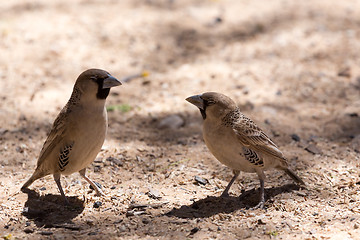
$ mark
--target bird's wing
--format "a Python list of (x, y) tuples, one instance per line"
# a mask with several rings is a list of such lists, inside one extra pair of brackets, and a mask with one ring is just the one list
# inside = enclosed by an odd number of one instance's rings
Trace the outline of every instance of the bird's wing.
[(262, 158), (256, 153), (257, 152), (246, 147), (243, 147), (243, 153), (245, 157), (246, 161), (247, 160), (254, 165), (260, 167), (264, 167), (264, 163)]
[(233, 129), (236, 135), (238, 140), (246, 147), (252, 150), (268, 154), (269, 155), (275, 157), (279, 159), (286, 164), (286, 160), (282, 153), (271, 139), (249, 118), (242, 114), (241, 113), (237, 119), (236, 118), (236, 122), (233, 126)]
[(38, 167), (40, 166), (54, 149), (56, 145), (60, 143), (63, 139), (66, 128), (67, 109), (66, 105), (61, 111), (57, 117), (54, 122), (51, 130), (42, 148), (38, 159), (37, 166)]

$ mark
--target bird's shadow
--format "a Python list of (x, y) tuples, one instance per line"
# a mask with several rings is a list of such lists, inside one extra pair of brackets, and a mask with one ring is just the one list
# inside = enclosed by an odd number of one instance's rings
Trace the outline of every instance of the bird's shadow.
[[(239, 197), (231, 196), (227, 197), (207, 196), (206, 198), (196, 201), (190, 205), (184, 205), (179, 208), (174, 208), (164, 215), (171, 216), (175, 216), (181, 218), (205, 218), (221, 213), (230, 213), (240, 209), (244, 210), (256, 206), (259, 201), (259, 191), (255, 189), (244, 191)], [(265, 189), (265, 199), (266, 201), (265, 206), (270, 202), (271, 198), (277, 195), (285, 192), (289, 192), (295, 190), (299, 190), (299, 186), (295, 184), (289, 184), (279, 187), (274, 187), (269, 189)]]
[(41, 197), (36, 191), (28, 189), (21, 190), (29, 196), (25, 204), (22, 214), (30, 220), (34, 221), (35, 225), (39, 227), (56, 227), (56, 225), (66, 223), (71, 223), (71, 219), (72, 219), (79, 215), (84, 209), (84, 201), (74, 196), (67, 198), (70, 204), (65, 206), (64, 200), (61, 195), (48, 194)]

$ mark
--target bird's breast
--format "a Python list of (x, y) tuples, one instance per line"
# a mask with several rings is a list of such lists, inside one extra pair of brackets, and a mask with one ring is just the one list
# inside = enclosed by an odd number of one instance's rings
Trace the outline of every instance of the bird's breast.
[(242, 150), (243, 146), (238, 140), (233, 130), (229, 127), (222, 125), (210, 124), (205, 121), (203, 128), (203, 135), (205, 143), (210, 151), (220, 162), (229, 167), (233, 169), (248, 172), (254, 172), (254, 168), (245, 158)]
[(73, 127), (69, 131), (69, 137), (73, 142), (73, 146), (69, 160), (69, 164), (68, 164), (62, 174), (67, 175), (80, 170), (88, 166), (93, 161), (100, 150), (104, 142), (107, 130), (107, 118), (106, 111), (98, 113), (96, 113), (89, 111), (85, 111), (83, 112), (78, 112), (79, 116), (73, 118)]

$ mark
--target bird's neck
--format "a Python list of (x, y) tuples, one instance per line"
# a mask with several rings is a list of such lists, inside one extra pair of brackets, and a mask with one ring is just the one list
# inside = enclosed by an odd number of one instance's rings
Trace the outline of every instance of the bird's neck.
[(66, 106), (70, 109), (68, 110), (77, 111), (81, 111), (91, 113), (100, 113), (104, 112), (106, 99), (99, 99), (91, 95), (83, 94), (79, 94), (82, 96), (81, 97), (77, 94), (73, 92), (73, 93)]
[(100, 99), (96, 98), (86, 99), (82, 98), (80, 101), (81, 106), (84, 110), (87, 109), (89, 111), (98, 112), (102, 112), (105, 107), (105, 104), (106, 100), (104, 99)]

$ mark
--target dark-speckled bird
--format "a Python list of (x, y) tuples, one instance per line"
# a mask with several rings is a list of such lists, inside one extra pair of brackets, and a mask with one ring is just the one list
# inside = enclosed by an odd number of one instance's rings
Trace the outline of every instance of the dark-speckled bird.
[(105, 102), (111, 88), (122, 84), (121, 82), (102, 69), (89, 69), (80, 74), (75, 83), (72, 94), (66, 105), (60, 112), (54, 122), (51, 130), (42, 148), (37, 162), (37, 166), (33, 174), (30, 178), (22, 187), (22, 191), (29, 186), (36, 180), (45, 176), (52, 174), (62, 196), (67, 204), (68, 201), (61, 186), (60, 179), (61, 175), (69, 175), (75, 172), (79, 172), (82, 177), (95, 189), (98, 195), (104, 195), (100, 188), (90, 179), (85, 175), (86, 167), (91, 164), (99, 152), (104, 142), (108, 125), (107, 112), (105, 106)]
[(275, 168), (285, 171), (292, 179), (298, 183), (306, 185), (288, 166), (287, 161), (283, 154), (271, 139), (250, 119), (243, 114), (235, 102), (230, 98), (220, 93), (212, 92), (207, 92), (200, 95), (195, 95), (185, 99), (199, 108), (203, 119), (203, 136), (205, 143), (210, 151), (219, 161), (233, 170), (234, 176), (231, 180), (222, 194), (223, 197), (228, 196), (228, 192), (231, 186), (238, 176), (241, 171), (253, 173), (257, 173), (260, 181), (260, 201), (254, 208), (263, 208), (265, 203), (264, 192), (264, 183), (265, 177), (264, 170)]

